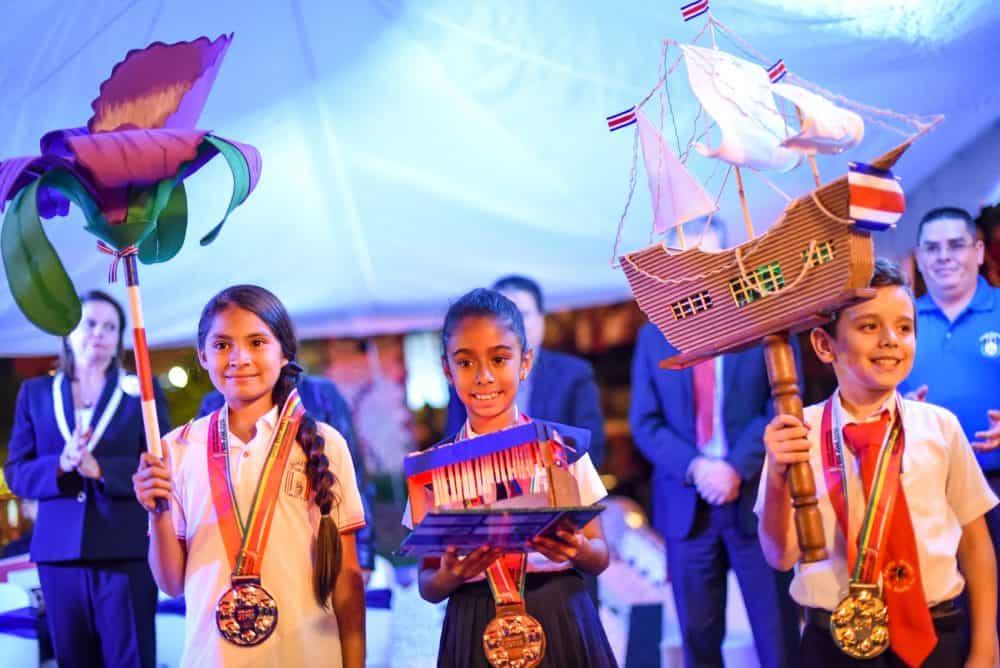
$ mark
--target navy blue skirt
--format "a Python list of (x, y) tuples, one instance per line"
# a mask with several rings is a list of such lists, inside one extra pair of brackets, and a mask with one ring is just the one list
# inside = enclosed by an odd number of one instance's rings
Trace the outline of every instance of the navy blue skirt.
[[(565, 668), (571, 666), (587, 666), (591, 668), (618, 668), (595, 606), (578, 571), (572, 569), (553, 573), (529, 573), (526, 578), (525, 593), (527, 611), (541, 623), (546, 635), (546, 652), (539, 668)], [(482, 634), (495, 613), (495, 605), (488, 583), (481, 581), (464, 585), (451, 594), (447, 606), (439, 648), (438, 668), (489, 668), (482, 646)]]

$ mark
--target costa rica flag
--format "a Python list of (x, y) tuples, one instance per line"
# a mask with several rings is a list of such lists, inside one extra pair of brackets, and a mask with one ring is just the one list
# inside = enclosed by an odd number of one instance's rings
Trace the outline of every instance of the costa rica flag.
[(606, 117), (609, 131), (614, 131), (636, 123), (636, 116), (635, 105), (626, 110), (608, 117)]
[(849, 194), (849, 216), (856, 227), (867, 230), (882, 231), (893, 228), (905, 210), (905, 196), (899, 183), (890, 171), (862, 163), (850, 163), (848, 176)]
[(685, 22), (689, 21), (705, 13), (709, 10), (709, 0), (696, 0), (681, 7), (682, 16)]
[(776, 83), (783, 79), (787, 73), (787, 71), (783, 59), (780, 59), (770, 67), (767, 70), (769, 78), (772, 83)]

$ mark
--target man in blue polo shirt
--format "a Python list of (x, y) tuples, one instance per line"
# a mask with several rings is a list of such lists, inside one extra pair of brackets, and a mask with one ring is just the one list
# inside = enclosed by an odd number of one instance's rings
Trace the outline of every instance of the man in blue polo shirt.
[(1000, 359), (1000, 289), (991, 287), (977, 272), (984, 259), (984, 242), (977, 240), (974, 221), (965, 210), (949, 207), (934, 210), (925, 215), (918, 228), (917, 263), (929, 291), (917, 301), (917, 330), (918, 342), (914, 368), (904, 386), (926, 400), (946, 407), (957, 415), (970, 442), (977, 449), (980, 464), (988, 476), (995, 474), (1000, 484)]
[[(1000, 493), (1000, 336), (1000, 289), (991, 286), (977, 272), (984, 259), (984, 243), (977, 239), (974, 221), (968, 212), (958, 208), (948, 207), (933, 210), (924, 216), (918, 228), (916, 260), (929, 292), (917, 300), (917, 346), (913, 371), (901, 388), (914, 396), (942, 406), (956, 414), (971, 444), (976, 450), (978, 460), (993, 490)], [(994, 545), (1000, 545), (1000, 506), (986, 514)]]

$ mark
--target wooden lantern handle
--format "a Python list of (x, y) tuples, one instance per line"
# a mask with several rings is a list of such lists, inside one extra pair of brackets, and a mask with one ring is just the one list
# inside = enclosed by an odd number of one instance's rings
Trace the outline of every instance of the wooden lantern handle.
[[(822, 522), (817, 503), (815, 482), (809, 462), (789, 465), (786, 478), (791, 495), (798, 541), (802, 563), (810, 563), (826, 559), (828, 555), (826, 549)], [(803, 407), (798, 385), (798, 380), (793, 351), (789, 342), (789, 334), (785, 332), (766, 336), (763, 341), (765, 359), (775, 414), (789, 414), (803, 420)]]

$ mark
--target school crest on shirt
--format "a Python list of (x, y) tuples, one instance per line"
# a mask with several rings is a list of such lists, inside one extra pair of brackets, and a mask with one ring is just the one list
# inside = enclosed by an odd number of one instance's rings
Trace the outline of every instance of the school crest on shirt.
[(283, 486), (284, 492), (290, 496), (304, 500), (308, 500), (309, 489), (307, 476), (305, 472), (305, 463), (299, 462), (293, 462), (288, 465), (285, 475)]
[(979, 337), (979, 346), (981, 354), (987, 358), (994, 359), (1000, 357), (1000, 332), (990, 331), (983, 334)]
[(885, 586), (895, 592), (900, 593), (909, 590), (915, 582), (916, 576), (914, 568), (905, 560), (899, 559), (888, 562), (883, 572), (883, 582)]

